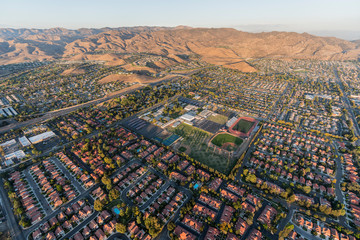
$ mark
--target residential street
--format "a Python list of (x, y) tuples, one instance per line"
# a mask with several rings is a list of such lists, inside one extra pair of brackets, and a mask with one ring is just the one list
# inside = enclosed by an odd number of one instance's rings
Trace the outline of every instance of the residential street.
[(36, 197), (39, 201), (42, 207), (45, 211), (45, 215), (47, 215), (51, 213), (53, 211), (45, 197), (41, 192), (41, 191), (38, 185), (30, 174), (29, 171), (29, 169), (28, 169), (26, 170), (25, 171), (25, 175), (28, 181), (30, 186), (33, 190)]

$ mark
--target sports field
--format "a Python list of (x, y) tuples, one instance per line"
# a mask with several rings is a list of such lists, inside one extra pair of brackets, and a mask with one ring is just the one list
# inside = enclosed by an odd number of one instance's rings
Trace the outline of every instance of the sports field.
[(220, 124), (224, 124), (228, 121), (228, 117), (224, 116), (225, 115), (215, 114), (217, 115), (212, 115), (207, 118), (207, 120), (209, 120)]
[(232, 129), (236, 131), (238, 131), (246, 134), (247, 133), (248, 133), (251, 128), (255, 123), (250, 121), (244, 120), (246, 119), (241, 119)]
[(183, 123), (175, 128), (169, 128), (167, 130), (172, 132), (184, 138), (183, 139), (180, 145), (178, 151), (188, 149), (189, 151), (188, 155), (193, 158), (200, 162), (205, 164), (212, 168), (217, 170), (225, 174), (229, 173), (233, 167), (237, 159), (233, 159), (225, 155), (216, 153), (213, 148), (209, 147), (207, 143), (210, 139), (212, 135), (210, 133), (190, 125)]
[(240, 145), (243, 141), (242, 139), (234, 136), (227, 133), (223, 133), (215, 136), (215, 137), (211, 142), (215, 145), (219, 147), (222, 147), (225, 143), (229, 143), (237, 145)]

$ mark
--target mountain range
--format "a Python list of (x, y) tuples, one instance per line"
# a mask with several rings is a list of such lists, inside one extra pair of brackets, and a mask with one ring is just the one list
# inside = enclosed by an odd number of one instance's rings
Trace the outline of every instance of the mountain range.
[(123, 27), (119, 28), (83, 29), (73, 30), (61, 28), (43, 29), (22, 29), (0, 28), (0, 64), (20, 63), (24, 61), (64, 59), (75, 60), (101, 60), (117, 62), (121, 61), (121, 53), (151, 53), (171, 58), (176, 60), (175, 56), (184, 55), (195, 55), (207, 62), (214, 64), (225, 65), (240, 64), (248, 59), (261, 58), (304, 59), (335, 60), (357, 60), (360, 55), (360, 41), (349, 41), (331, 37), (319, 37), (305, 33), (281, 32), (248, 33), (229, 28), (192, 28), (184, 26), (174, 27)]

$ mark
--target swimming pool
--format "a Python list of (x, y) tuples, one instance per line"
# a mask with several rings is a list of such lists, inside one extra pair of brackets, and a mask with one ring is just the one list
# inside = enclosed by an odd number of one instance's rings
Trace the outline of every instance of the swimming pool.
[(194, 189), (196, 189), (200, 186), (199, 185), (197, 182), (194, 186)]
[(120, 211), (118, 208), (114, 208), (113, 210), (115, 214), (119, 215)]

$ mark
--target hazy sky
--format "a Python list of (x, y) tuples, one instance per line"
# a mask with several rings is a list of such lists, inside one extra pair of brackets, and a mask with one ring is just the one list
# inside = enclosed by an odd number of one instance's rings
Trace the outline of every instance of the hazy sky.
[(317, 33), (321, 35), (330, 35), (335, 34), (340, 37), (356, 39), (360, 37), (360, 0), (227, 0), (108, 0), (0, 0), (0, 27), (27, 28), (41, 28), (62, 27), (74, 29), (84, 27), (94, 27), (147, 26), (170, 26), (185, 25), (195, 27), (231, 27), (246, 31), (291, 31)]

